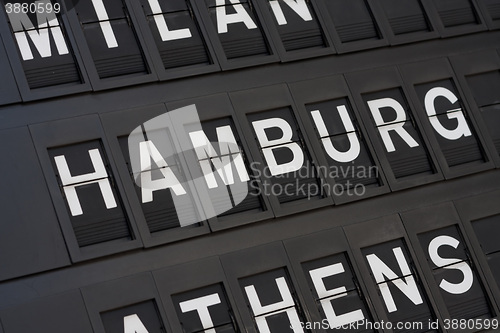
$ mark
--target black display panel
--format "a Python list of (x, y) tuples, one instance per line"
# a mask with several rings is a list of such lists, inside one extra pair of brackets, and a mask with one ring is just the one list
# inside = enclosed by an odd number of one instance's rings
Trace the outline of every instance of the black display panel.
[[(199, 221), (199, 215), (195, 207), (194, 200), (192, 194), (185, 186), (188, 176), (182, 165), (180, 155), (171, 153), (177, 151), (172, 134), (167, 128), (156, 131), (146, 131), (142, 127), (142, 132), (132, 137), (120, 137), (118, 141), (126, 162), (138, 198), (150, 233), (155, 233), (166, 230), (181, 227), (181, 221)], [(149, 163), (145, 163), (138, 155), (130, 156), (130, 149), (133, 149), (134, 154), (149, 154)], [(199, 222), (182, 226), (186, 228), (193, 228), (203, 225)], [(142, 163), (139, 168), (134, 169), (133, 165), (138, 162)], [(183, 197), (179, 200), (175, 200), (176, 197)], [(138, 169), (142, 171), (137, 173)]]
[(85, 286), (80, 291), (83, 296), (89, 317), (93, 327), (93, 332), (108, 333), (122, 332), (125, 333), (168, 333), (172, 332), (166, 319), (162, 303), (158, 295), (156, 284), (149, 272), (145, 272)]
[(186, 163), (185, 170), (190, 175), (189, 182), (194, 188), (193, 193), (199, 201), (205, 213), (212, 231), (238, 226), (272, 216), (272, 212), (269, 208), (270, 204), (262, 191), (262, 182), (258, 168), (250, 157), (250, 153), (245, 136), (241, 134), (240, 124), (236, 121), (233, 108), (227, 94), (217, 94), (198, 98), (168, 103), (167, 108), (175, 125), (172, 127)]
[(451, 226), (424, 233), (418, 236), (420, 242), (423, 248), (426, 249), (425, 254), (433, 275), (438, 285), (445, 304), (452, 319), (490, 318), (492, 315), (489, 303), (485, 293), (484, 288), (468, 252), (468, 249), (460, 232), (456, 226)]
[(390, 26), (394, 35), (396, 36), (408, 34), (423, 33), (432, 31), (432, 27), (430, 23), (422, 3), (422, 0), (387, 0), (385, 1), (381, 1), (380, 3), (384, 10), (389, 21)]
[(164, 307), (167, 313), (168, 319), (172, 332), (200, 333), (204, 332), (221, 333), (239, 333), (245, 325), (241, 323), (239, 312), (235, 305), (231, 288), (229, 288), (226, 276), (218, 256), (211, 256), (204, 259), (155, 271), (153, 275)]
[(366, 0), (354, 0), (350, 1), (336, 0), (322, 0), (328, 11), (328, 13), (332, 20), (341, 43), (347, 43), (365, 40), (376, 40), (382, 38), (377, 24), (374, 18), (371, 8)]
[(476, 10), (471, 0), (433, 0), (435, 5), (442, 23), (445, 28), (450, 28), (459, 26), (470, 25), (476, 25), (480, 23)]
[(286, 51), (290, 51), (306, 49), (322, 48), (326, 46), (326, 42), (323, 31), (314, 8), (311, 2), (306, 0), (292, 1), (266, 1), (265, 2), (273, 18), (273, 21), (276, 26), (282, 43)]
[(104, 312), (103, 311), (100, 315), (106, 333), (123, 332), (137, 332), (160, 333), (167, 333), (167, 331), (158, 312), (158, 309), (155, 300), (151, 300)]
[[(217, 211), (217, 205), (226, 205), (225, 199), (228, 192), (232, 208), (218, 216), (226, 216), (251, 211), (263, 211), (265, 208), (258, 185), (258, 180), (255, 176), (255, 170), (252, 170), (250, 163), (244, 151), (243, 146), (235, 127), (234, 123), (230, 117), (215, 119), (201, 122), (203, 132), (206, 136), (212, 146), (203, 152), (199, 149), (198, 161), (201, 173), (205, 175), (209, 174), (214, 177), (209, 177), (213, 188), (209, 185), (208, 193), (215, 208)], [(247, 183), (248, 194), (239, 191), (239, 187), (232, 190), (230, 185), (234, 185), (236, 183)], [(224, 187), (228, 190), (221, 196), (220, 187)], [(207, 153), (213, 147), (215, 151), (211, 153), (211, 157)]]
[[(314, 296), (318, 310), (324, 320), (330, 319), (328, 332), (376, 332), (372, 329), (367, 329), (373, 320), (367, 306), (365, 296), (362, 291), (346, 253), (342, 253), (318, 259), (303, 263), (302, 265), (310, 290)], [(359, 323), (359, 327), (352, 329), (344, 329), (340, 326), (347, 326), (353, 322)]]
[(478, 0), (478, 5), (483, 16), (490, 30), (499, 29), (500, 27), (500, 0)]
[(74, 0), (74, 5), (82, 31), (95, 65), (98, 76), (102, 79), (134, 74), (138, 75), (150, 73), (146, 63), (132, 22), (125, 3), (121, 0), (113, 0), (104, 2), (103, 0)]
[(109, 163), (101, 143), (98, 139), (68, 146), (49, 148), (48, 150), (59, 185), (67, 207), (73, 229), (79, 246), (82, 247), (114, 240), (125, 239), (133, 239), (134, 236), (130, 228), (128, 218), (124, 210), (121, 198), (115, 185), (116, 181), (111, 173)]
[(389, 188), (389, 183), (386, 178), (385, 171), (381, 166), (380, 157), (375, 154), (374, 141), (369, 138), (359, 106), (355, 105), (344, 77), (340, 76), (330, 76), (317, 79), (297, 82), (290, 85), (291, 92), (296, 102), (297, 109), (297, 115), (300, 119), (303, 130), (307, 135), (312, 151), (325, 175), (326, 181), (331, 187), (334, 201), (338, 204), (376, 195), (387, 192)]
[(472, 227), (480, 243), (483, 252), (486, 258), (498, 286), (500, 286), (500, 244), (496, 235), (498, 235), (500, 231), (500, 215), (495, 215), (474, 221), (472, 221)]
[(3, 185), (0, 190), (0, 196), (6, 199), (0, 201), (0, 209), (3, 215), (3, 221), (0, 225), (0, 241), (3, 250), (0, 254), (0, 280), (7, 280), (16, 277), (59, 268), (70, 264), (70, 260), (54, 209), (32, 140), (29, 130), (23, 127), (13, 129), (0, 131), (0, 154), (3, 160), (9, 162), (0, 164), (0, 173), (7, 176), (3, 180)]
[(48, 332), (62, 332), (87, 333), (93, 331), (82, 296), (79, 290), (72, 290), (72, 291), (61, 293), (47, 297), (40, 297), (27, 303), (1, 310), (0, 315), (2, 318), (2, 325), (5, 333)]
[(492, 139), (497, 152), (500, 156), (500, 128), (497, 126), (500, 121), (500, 94), (497, 92), (500, 91), (500, 71), (492, 71), (490, 72), (468, 76), (466, 78), (468, 84), (476, 103), (480, 110), (486, 127)]
[(256, 328), (259, 332), (274, 332), (278, 333), (293, 332), (300, 329), (300, 323), (304, 323), (306, 320), (298, 301), (296, 293), (285, 268), (280, 268), (263, 273), (239, 279), (239, 284), (245, 297), (246, 303), (252, 314), (255, 322)]
[(264, 175), (268, 177), (272, 183), (271, 187), (266, 190), (271, 194), (276, 195), (280, 203), (284, 203), (307, 199), (318, 199), (326, 196), (322, 188), (322, 182), (306, 146), (297, 122), (290, 108), (285, 107), (269, 111), (248, 114), (247, 118), (251, 126), (262, 156), (267, 165), (264, 169)]
[[(388, 318), (394, 325), (394, 332), (426, 332), (431, 331), (429, 325), (435, 318), (421, 281), (416, 271), (413, 260), (411, 258), (406, 245), (403, 239), (398, 239), (360, 249), (370, 269), (370, 273), (384, 302)], [(422, 323), (411, 329), (396, 329), (397, 322), (405, 322)]]
[(400, 88), (395, 88), (374, 93), (363, 94), (362, 97), (371, 112), (371, 122), (377, 132), (378, 139), (382, 142), (387, 159), (396, 179), (419, 175), (428, 175), (436, 172), (433, 165), (427, 149), (422, 139), (422, 135), (418, 127), (402, 89)]
[(150, 29), (159, 52), (165, 70), (181, 67), (200, 65), (207, 65), (214, 62), (211, 58), (207, 49), (206, 43), (200, 31), (200, 26), (189, 1), (183, 0), (168, 1), (164, 0), (142, 0), (141, 3)]
[(318, 139), (321, 141), (321, 146), (329, 164), (328, 177), (332, 178), (346, 190), (354, 187), (358, 184), (369, 187), (377, 187), (381, 185), (381, 182), (378, 168), (367, 146), (366, 140), (359, 129), (359, 124), (353, 112), (351, 104), (347, 98), (342, 98), (311, 104), (307, 104), (306, 109), (314, 125)]
[[(54, 86), (82, 84), (80, 69), (76, 61), (73, 49), (61, 20), (62, 8), (59, 2), (47, 0), (41, 1), (6, 1), (1, 1), (8, 18), (8, 22), (16, 44), (29, 88), (34, 89)], [(33, 10), (33, 6), (44, 7), (38, 14)]]
[(491, 18), (493, 22), (498, 23), (500, 20), (500, 1), (496, 0), (483, 0), (481, 1), (485, 6), (487, 11)]
[(437, 141), (449, 167), (451, 168), (470, 163), (481, 163), (487, 159), (483, 154), (483, 150), (480, 144), (474, 129), (469, 119), (468, 111), (465, 108), (454, 82), (450, 79), (417, 85), (415, 88), (421, 104), (432, 127)]
[(177, 294), (171, 296), (174, 303), (176, 312), (184, 333), (190, 333), (205, 332), (209, 330), (218, 333), (233, 333), (240, 332), (235, 321), (233, 311), (230, 306), (223, 285), (219, 284), (209, 286)]
[(0, 84), (0, 105), (21, 101), (21, 98), (18, 89), (17, 85), (15, 84), (15, 80), (13, 72), (9, 62), (7, 61), (8, 57), (4, 46), (2, 42), (2, 38), (0, 36), (0, 58), (5, 59), (0, 66), (0, 75), (3, 79)]
[(269, 55), (270, 52), (267, 41), (251, 0), (232, 1), (224, 0), (205, 0), (206, 6), (220, 42), (225, 55), (228, 60), (247, 57)]

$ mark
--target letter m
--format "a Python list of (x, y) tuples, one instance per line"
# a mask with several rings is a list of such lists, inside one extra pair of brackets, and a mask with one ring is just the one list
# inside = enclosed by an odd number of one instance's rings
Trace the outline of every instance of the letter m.
[[(52, 53), (49, 32), (51, 32), (59, 55), (68, 54), (69, 52), (61, 29), (57, 18), (55, 12), (48, 13), (45, 11), (37, 11), (37, 25), (36, 27), (26, 13), (14, 13), (12, 10), (8, 15), (17, 42), (22, 56), (23, 60), (30, 60), (34, 58), (28, 39), (29, 37), (42, 58), (53, 56)], [(35, 1), (36, 8), (40, 7), (45, 8), (50, 4), (50, 0)]]
[(224, 126), (216, 129), (217, 133), (218, 145), (220, 150), (221, 156), (219, 157), (216, 151), (203, 131), (197, 131), (189, 133), (192, 142), (194, 147), (202, 170), (206, 181), (209, 188), (214, 188), (218, 187), (214, 173), (210, 163), (212, 163), (215, 169), (223, 181), (225, 185), (230, 185), (234, 184), (234, 179), (232, 165), (234, 165), (242, 183), (250, 180), (244, 164), (242, 156), (230, 126)]

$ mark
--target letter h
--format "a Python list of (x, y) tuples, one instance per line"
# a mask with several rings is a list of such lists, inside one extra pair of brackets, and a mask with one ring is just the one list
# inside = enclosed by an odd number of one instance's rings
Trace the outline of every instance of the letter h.
[(95, 172), (74, 176), (72, 176), (67, 163), (66, 159), (64, 155), (55, 156), (54, 159), (62, 182), (63, 188), (72, 216), (76, 216), (84, 214), (76, 191), (76, 187), (96, 183), (98, 184), (107, 209), (115, 208), (117, 205), (112, 190), (111, 185), (109, 181), (109, 177), (98, 149), (88, 150)]

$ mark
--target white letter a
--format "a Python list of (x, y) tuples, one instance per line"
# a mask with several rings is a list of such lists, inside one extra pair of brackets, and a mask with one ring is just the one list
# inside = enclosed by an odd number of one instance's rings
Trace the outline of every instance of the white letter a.
[(149, 333), (148, 331), (136, 313), (132, 315), (126, 316), (124, 318), (124, 333)]
[(225, 6), (225, 0), (216, 0), (216, 11), (218, 31), (219, 34), (228, 32), (228, 24), (236, 23), (240, 22), (244, 23), (248, 30), (258, 28), (254, 22), (239, 0), (230, 0), (236, 13), (232, 14), (227, 14)]

